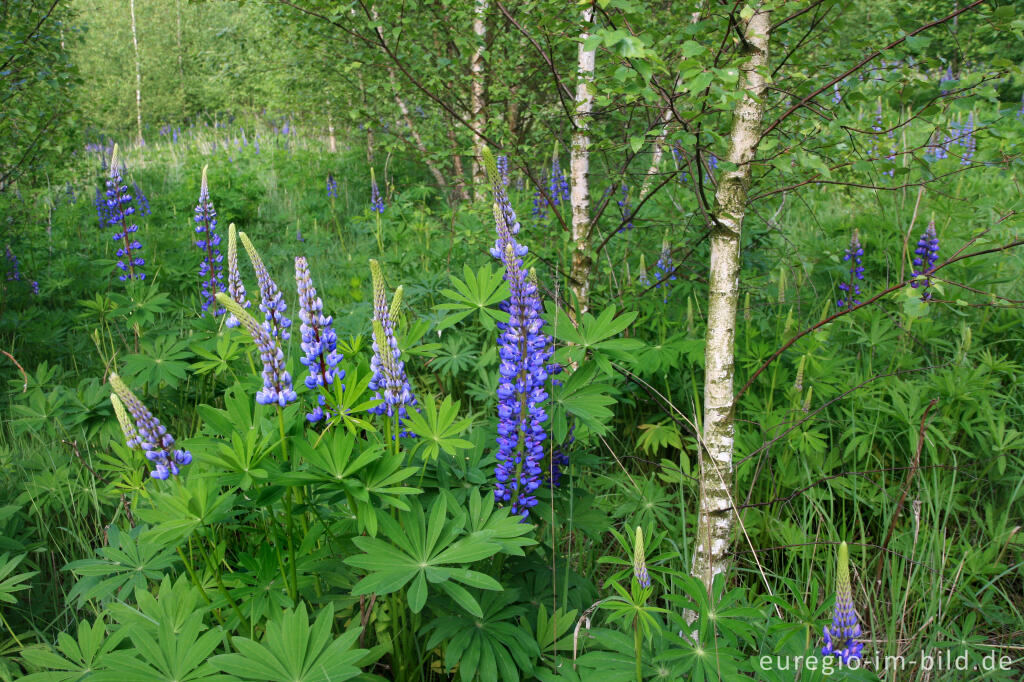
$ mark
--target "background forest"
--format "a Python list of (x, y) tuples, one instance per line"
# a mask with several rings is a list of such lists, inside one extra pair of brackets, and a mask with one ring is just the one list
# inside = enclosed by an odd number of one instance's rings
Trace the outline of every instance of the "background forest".
[(11, 0), (0, 7), (0, 245), (0, 681), (291, 680), (1019, 680), (1024, 672), (1024, 342), (1023, 338), (1024, 1), (907, 1), (367, 0)]

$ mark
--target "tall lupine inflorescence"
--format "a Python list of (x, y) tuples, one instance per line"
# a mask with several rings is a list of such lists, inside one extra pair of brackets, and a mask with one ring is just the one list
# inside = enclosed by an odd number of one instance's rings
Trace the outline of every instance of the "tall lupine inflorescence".
[(199, 269), (201, 284), (202, 310), (204, 314), (213, 305), (215, 315), (223, 314), (223, 309), (215, 306), (215, 294), (225, 290), (223, 279), (223, 257), (219, 248), (221, 242), (220, 235), (216, 233), (216, 212), (210, 198), (207, 177), (207, 166), (203, 167), (199, 200), (194, 210), (195, 230), (197, 235), (196, 244), (202, 250), (203, 256)]
[(567, 179), (560, 166), (559, 160), (556, 153), (552, 160), (551, 173), (549, 187), (549, 195), (551, 204), (557, 206), (563, 201), (568, 201), (570, 198), (570, 191)]
[(5, 248), (5, 258), (8, 262), (8, 270), (6, 276), (6, 281), (20, 281), (21, 278), (19, 264), (19, 260), (12, 250), (9, 244)]
[(384, 278), (378, 261), (370, 259), (370, 264), (374, 296), (373, 319), (373, 355), (371, 359), (371, 368), (373, 375), (368, 386), (375, 391), (375, 397), (383, 402), (369, 410), (373, 413), (390, 417), (398, 417), (400, 426), (407, 414), (407, 408), (417, 404), (407, 377), (394, 331), (394, 319), (401, 305), (402, 287), (398, 287), (391, 305), (388, 304)]
[(249, 333), (256, 345), (263, 363), (263, 387), (256, 395), (256, 403), (267, 405), (275, 404), (283, 407), (297, 399), (297, 395), (293, 388), (291, 376), (286, 369), (285, 358), (278, 339), (271, 335), (267, 329), (267, 323), (260, 323), (224, 292), (217, 292), (216, 297), (217, 302), (238, 319), (240, 323)]
[(635, 533), (633, 563), (633, 574), (641, 588), (648, 588), (652, 585), (646, 565), (646, 554), (642, 529), (638, 526)]
[(655, 288), (666, 288), (663, 299), (667, 304), (668, 290), (667, 292), (668, 282), (676, 280), (675, 269), (667, 236), (663, 240), (662, 247), (658, 261), (656, 262), (657, 278)]
[(505, 267), (505, 279), (510, 285), (511, 297), (500, 305), (510, 316), (509, 323), (499, 323), (499, 349), (498, 422), (497, 435), (496, 500), (510, 505), (511, 513), (527, 517), (530, 509), (538, 503), (534, 493), (542, 482), (545, 432), (542, 424), (548, 419), (543, 405), (548, 396), (544, 386), (553, 367), (548, 364), (553, 352), (551, 339), (543, 331), (542, 309), (537, 285), (529, 276), (522, 260), (529, 250), (514, 239), (520, 227), (498, 174), (493, 156), (485, 148), (484, 161), (492, 184), (497, 238), (490, 254), (501, 260)]
[(961, 130), (962, 137), (961, 142), (964, 149), (961, 158), (961, 165), (969, 165), (972, 161), (976, 148), (977, 143), (975, 135), (975, 124), (973, 111), (969, 113), (968, 119), (965, 125)]
[[(140, 446), (154, 467), (150, 474), (153, 478), (166, 479), (171, 475), (178, 475), (180, 466), (188, 465), (193, 460), (189, 451), (174, 448), (174, 439), (160, 422), (133, 393), (129, 388), (116, 374), (111, 374), (110, 383), (113, 390), (123, 403), (135, 422), (135, 430), (130, 429), (130, 420), (121, 421), (122, 415), (118, 414), (128, 447)], [(118, 405), (115, 401), (115, 412)]]
[(133, 237), (139, 227), (131, 222), (131, 217), (135, 212), (132, 196), (123, 180), (123, 168), (118, 155), (118, 149), (115, 145), (110, 164), (108, 178), (106, 182), (106, 204), (108, 223), (116, 229), (112, 239), (119, 244), (116, 254), (118, 258), (117, 266), (123, 273), (118, 277), (122, 282), (131, 279), (143, 280), (146, 275), (138, 270), (145, 262), (141, 257), (131, 252), (141, 250), (141, 243)]
[(263, 262), (251, 241), (243, 231), (238, 235), (249, 256), (256, 274), (261, 296), (260, 310), (264, 313), (265, 317), (264, 327), (270, 336), (281, 341), (287, 341), (290, 337), (289, 327), (291, 326), (291, 319), (285, 317), (284, 313), (287, 307), (280, 290), (269, 274)]
[[(237, 234), (235, 226), (232, 222), (229, 226), (228, 249), (228, 279), (227, 290), (233, 300), (244, 309), (249, 308), (251, 304), (246, 297), (246, 291), (239, 272), (237, 257)], [(236, 327), (241, 323), (234, 315), (229, 312), (225, 323), (226, 327)]]
[(839, 546), (836, 591), (836, 599), (831, 627), (824, 626), (823, 631), (825, 644), (822, 649), (823, 656), (838, 656), (844, 664), (848, 664), (851, 660), (860, 659), (864, 644), (855, 641), (862, 633), (854, 606), (849, 571), (848, 545), (844, 542)]
[(839, 308), (858, 306), (861, 302), (857, 297), (862, 294), (858, 282), (864, 280), (864, 268), (862, 262), (864, 251), (859, 241), (859, 235), (855, 229), (842, 261), (850, 263), (849, 277), (847, 281), (841, 282), (838, 286), (841, 291), (845, 292), (845, 297), (838, 299), (837, 304)]
[(326, 183), (326, 192), (328, 198), (337, 198), (337, 183), (332, 173), (328, 173)]
[(375, 178), (375, 174), (372, 168), (371, 170), (371, 210), (379, 214), (383, 213), (386, 207)]
[(910, 283), (913, 288), (922, 287), (926, 290), (922, 293), (922, 300), (929, 300), (933, 297), (929, 289), (932, 280), (927, 276), (933, 269), (938, 259), (939, 245), (934, 219), (929, 222), (917, 244), (913, 261), (915, 268), (911, 275), (915, 277), (925, 275), (924, 281), (916, 280)]
[(496, 161), (496, 163), (500, 180), (506, 188), (509, 184), (510, 180), (509, 171), (509, 160), (507, 155), (498, 155)]
[[(296, 257), (295, 262), (295, 274), (299, 300), (300, 329), (302, 337), (301, 347), (304, 353), (300, 361), (308, 368), (308, 374), (304, 381), (306, 387), (311, 390), (328, 389), (336, 378), (343, 379), (345, 372), (336, 368), (342, 357), (336, 350), (337, 337), (332, 325), (332, 317), (323, 315), (323, 304), (312, 282), (307, 261), (304, 257)], [(330, 415), (323, 411), (326, 400), (322, 393), (317, 394), (318, 405), (307, 415), (307, 420), (315, 423)]]
[(532, 215), (536, 218), (538, 223), (540, 223), (546, 220), (548, 216), (547, 206), (549, 205), (548, 200), (540, 189), (537, 189), (534, 193)]
[(629, 197), (629, 187), (625, 184), (620, 185), (621, 197), (616, 203), (622, 211), (624, 225), (617, 231), (622, 232), (633, 229), (634, 225), (631, 218), (632, 212)]

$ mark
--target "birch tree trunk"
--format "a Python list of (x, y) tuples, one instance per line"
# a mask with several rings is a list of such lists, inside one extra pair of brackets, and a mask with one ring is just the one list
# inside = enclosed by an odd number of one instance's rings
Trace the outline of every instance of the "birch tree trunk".
[(134, 0), (129, 0), (129, 4), (131, 21), (131, 27), (134, 50), (136, 77), (136, 94), (137, 116), (137, 144), (141, 145), (143, 142), (141, 108), (141, 71), (140, 56), (137, 36)]
[(333, 117), (331, 109), (331, 103), (328, 99), (327, 104), (328, 132), (329, 136), (328, 140), (330, 153), (336, 153), (337, 149), (335, 130), (333, 122)]
[(410, 115), (407, 105), (398, 93), (398, 86), (394, 69), (389, 65), (388, 69), (391, 82), (395, 92), (394, 96), (395, 102), (399, 109), (403, 120), (409, 131), (420, 154), (422, 159), (427, 166), (435, 181), (444, 194), (447, 195), (448, 185), (443, 173), (429, 156), (429, 151), (418, 132)]
[(570, 166), (573, 253), (570, 277), (570, 287), (576, 299), (575, 313), (577, 317), (587, 312), (589, 306), (590, 278), (592, 265), (590, 240), (591, 234), (591, 223), (589, 213), (589, 130), (593, 101), (593, 94), (590, 88), (594, 78), (595, 64), (595, 50), (585, 50), (584, 42), (589, 38), (594, 16), (594, 9), (593, 2), (582, 11), (582, 28), (578, 50), (577, 82), (573, 120), (575, 128), (572, 136)]
[(727, 158), (737, 168), (723, 172), (717, 188), (710, 244), (710, 267), (705, 360), (703, 448), (700, 466), (701, 485), (697, 537), (691, 571), (710, 590), (714, 576), (725, 571), (734, 516), (733, 503), (734, 387), (734, 333), (738, 298), (740, 263), (740, 240), (751, 176), (751, 163), (757, 150), (764, 109), (762, 98), (766, 88), (770, 18), (768, 11), (758, 10), (742, 25), (748, 61), (741, 67), (739, 86), (745, 93), (735, 109)]
[(471, 61), (471, 114), (473, 133), (472, 177), (474, 202), (486, 196), (486, 176), (482, 161), (482, 154), (484, 140), (480, 133), (486, 125), (484, 56), (486, 35), (486, 12), (488, 5), (487, 0), (475, 0), (473, 29), (477, 42)]

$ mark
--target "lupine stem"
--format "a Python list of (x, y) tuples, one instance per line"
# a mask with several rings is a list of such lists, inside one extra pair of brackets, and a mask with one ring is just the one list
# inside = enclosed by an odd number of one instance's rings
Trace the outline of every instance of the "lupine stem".
[(635, 666), (637, 682), (643, 682), (642, 663), (642, 639), (641, 630), (639, 622), (639, 615), (635, 615), (633, 620), (634, 632)]
[[(293, 602), (297, 602), (298, 595), (297, 588), (297, 580), (296, 557), (294, 546), (294, 526), (292, 492), (289, 487), (284, 496), (285, 510), (287, 518), (287, 540), (290, 564), (290, 575), (286, 577), (289, 587), (289, 592)], [(290, 469), (283, 413), (283, 408), (279, 405), (277, 409), (279, 430), (281, 441), (281, 450), (284, 463)]]

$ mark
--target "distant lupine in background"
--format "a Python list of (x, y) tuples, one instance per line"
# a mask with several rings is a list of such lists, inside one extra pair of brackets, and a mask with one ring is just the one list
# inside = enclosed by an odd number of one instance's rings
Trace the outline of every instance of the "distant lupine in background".
[(840, 91), (839, 84), (835, 82), (834, 87), (834, 91), (831, 100), (836, 105), (840, 104), (842, 100), (842, 95)]
[[(244, 309), (249, 308), (251, 304), (246, 297), (246, 291), (239, 272), (237, 257), (237, 235), (235, 226), (232, 222), (229, 226), (228, 249), (228, 277), (227, 290), (233, 300)], [(236, 327), (241, 323), (230, 311), (224, 325), (228, 327)]]
[(6, 276), (6, 281), (20, 281), (21, 277), (20, 272), (20, 264), (19, 259), (8, 244), (5, 248), (5, 257), (8, 262), (8, 270)]
[[(938, 259), (939, 245), (934, 219), (929, 222), (917, 244), (913, 261), (915, 268), (911, 276), (918, 277), (930, 273)], [(923, 281), (916, 280), (910, 283), (913, 288), (922, 287), (926, 290), (922, 293), (922, 300), (929, 300), (933, 297), (928, 289), (932, 281), (927, 275)]]
[(251, 241), (244, 232), (240, 232), (239, 237), (250, 258), (256, 275), (261, 297), (260, 309), (265, 315), (264, 327), (271, 337), (285, 342), (291, 337), (288, 329), (291, 325), (291, 320), (283, 315), (287, 308), (280, 290), (269, 274), (262, 260)]
[(133, 393), (117, 374), (111, 374), (110, 379), (110, 386), (123, 403), (134, 420), (138, 438), (133, 439), (130, 431), (122, 427), (130, 447), (133, 440), (145, 451), (145, 455), (154, 466), (150, 474), (155, 479), (166, 479), (171, 475), (178, 475), (180, 466), (188, 465), (193, 460), (189, 451), (174, 448), (174, 439), (160, 422)]
[[(308, 368), (308, 374), (304, 381), (305, 386), (311, 390), (325, 389), (329, 390), (335, 379), (344, 379), (345, 372), (336, 368), (343, 356), (336, 351), (337, 337), (332, 325), (332, 317), (323, 315), (323, 304), (312, 282), (307, 261), (305, 257), (295, 257), (295, 274), (299, 300), (299, 310), (301, 338), (301, 347), (305, 355), (299, 361)], [(317, 393), (318, 405), (306, 416), (308, 421), (315, 423), (331, 415), (323, 411), (326, 401), (324, 395)]]
[(532, 215), (536, 218), (538, 223), (546, 220), (548, 216), (547, 208), (549, 204), (547, 199), (539, 188), (534, 193)]
[[(886, 133), (886, 135), (889, 140), (889, 155), (887, 155), (886, 160), (895, 162), (896, 158), (895, 129), (889, 129)], [(894, 175), (895, 167), (884, 172), (892, 178)]]
[(663, 302), (667, 302), (668, 293), (667, 289), (669, 281), (674, 281), (678, 278), (674, 275), (675, 269), (667, 236), (663, 240), (662, 247), (659, 258), (656, 264), (657, 276), (657, 281), (654, 288), (666, 288), (663, 298)]
[(505, 265), (505, 279), (510, 285), (511, 297), (501, 303), (501, 309), (511, 314), (508, 323), (498, 323), (499, 366), (498, 402), (497, 457), (495, 497), (498, 501), (509, 504), (511, 513), (526, 518), (538, 501), (534, 493), (542, 482), (545, 432), (543, 426), (548, 417), (543, 404), (548, 397), (545, 384), (550, 374), (558, 370), (548, 363), (553, 352), (551, 339), (543, 331), (542, 307), (536, 282), (528, 275), (522, 260), (529, 250), (515, 240), (520, 226), (497, 172), (495, 161), (489, 150), (484, 149), (484, 160), (492, 186), (497, 237), (490, 254)]
[(620, 188), (622, 196), (617, 202), (617, 205), (621, 208), (623, 217), (624, 224), (623, 227), (619, 228), (619, 232), (623, 232), (627, 230), (632, 230), (634, 225), (631, 219), (631, 206), (629, 198), (629, 186), (623, 183)]
[(836, 597), (831, 628), (827, 625), (823, 627), (824, 643), (821, 653), (825, 656), (838, 656), (844, 664), (848, 664), (851, 660), (860, 659), (864, 644), (855, 641), (862, 633), (854, 606), (849, 571), (848, 545), (844, 542), (839, 546), (836, 588)]
[(649, 287), (651, 283), (649, 277), (646, 266), (644, 254), (640, 254), (640, 264), (639, 262), (637, 281), (645, 287)]
[(644, 543), (643, 533), (641, 527), (637, 526), (635, 533), (633, 561), (633, 570), (634, 576), (641, 588), (648, 588), (652, 585), (646, 565), (646, 553)]
[(375, 175), (373, 169), (371, 169), (371, 210), (379, 214), (383, 213), (386, 207), (375, 178)]
[(110, 212), (107, 206), (107, 199), (104, 191), (101, 187), (96, 187), (94, 202), (97, 214), (100, 229), (106, 228), (110, 220)]
[(557, 206), (563, 201), (568, 201), (570, 197), (570, 192), (568, 182), (566, 177), (560, 166), (559, 160), (556, 154), (552, 160), (551, 173), (549, 187), (549, 196), (551, 204)]
[(845, 293), (845, 298), (841, 298), (836, 302), (839, 308), (858, 306), (861, 302), (857, 297), (861, 295), (861, 291), (858, 282), (864, 280), (864, 269), (862, 262), (864, 251), (859, 241), (859, 233), (855, 229), (843, 258), (843, 262), (850, 262), (849, 277), (848, 281), (842, 282), (838, 285), (839, 289)]
[(510, 181), (509, 172), (509, 160), (507, 155), (498, 155), (496, 161), (499, 177), (503, 185), (507, 187)]
[(138, 270), (145, 262), (143, 258), (132, 253), (141, 250), (141, 244), (134, 236), (139, 227), (132, 222), (131, 216), (135, 213), (133, 198), (122, 178), (123, 167), (118, 156), (118, 148), (115, 144), (111, 159), (106, 187), (108, 223), (116, 229), (112, 239), (120, 244), (116, 252), (118, 259), (117, 266), (123, 273), (118, 277), (122, 282), (131, 279), (143, 280), (146, 275)]
[(337, 198), (337, 184), (334, 177), (332, 173), (328, 173), (326, 183), (326, 190), (328, 198)]
[(407, 414), (407, 407), (415, 406), (417, 402), (406, 374), (405, 368), (394, 332), (394, 318), (401, 304), (402, 287), (398, 287), (390, 307), (388, 303), (384, 277), (378, 261), (371, 259), (370, 264), (374, 296), (373, 317), (373, 354), (371, 361), (372, 378), (368, 386), (375, 391), (375, 397), (384, 402), (370, 409), (371, 413), (392, 417), (398, 416), (400, 426)]
[(151, 209), (147, 198), (136, 183), (133, 181), (133, 187), (135, 192), (135, 196), (139, 214), (144, 217), (150, 215), (151, 215)]
[(872, 131), (877, 134), (872, 136), (872, 141), (869, 153), (869, 157), (874, 159), (878, 158), (879, 154), (878, 134), (880, 134), (883, 130), (883, 112), (881, 99), (878, 99), (874, 124), (872, 126)]
[(948, 65), (946, 71), (940, 78), (939, 85), (940, 83), (940, 92), (942, 96), (949, 94), (949, 89), (948, 84), (955, 80), (951, 65)]
[(261, 324), (225, 293), (217, 292), (216, 301), (237, 318), (242, 326), (247, 330), (256, 345), (263, 363), (263, 388), (257, 392), (255, 399), (258, 404), (268, 405), (273, 404), (283, 407), (297, 399), (297, 395), (293, 388), (291, 376), (287, 370), (283, 351), (278, 340), (269, 333), (266, 323)]
[(975, 124), (974, 115), (972, 110), (969, 114), (966, 124), (961, 130), (962, 137), (961, 142), (964, 149), (961, 158), (961, 165), (969, 165), (972, 161), (976, 149)]
[(215, 315), (223, 314), (223, 310), (215, 305), (215, 293), (225, 291), (223, 280), (223, 257), (219, 248), (221, 242), (220, 235), (216, 233), (217, 215), (209, 195), (207, 176), (207, 166), (203, 167), (200, 192), (198, 203), (194, 209), (195, 231), (197, 235), (196, 244), (204, 252), (199, 271), (201, 286), (202, 308), (204, 313), (213, 305)]

